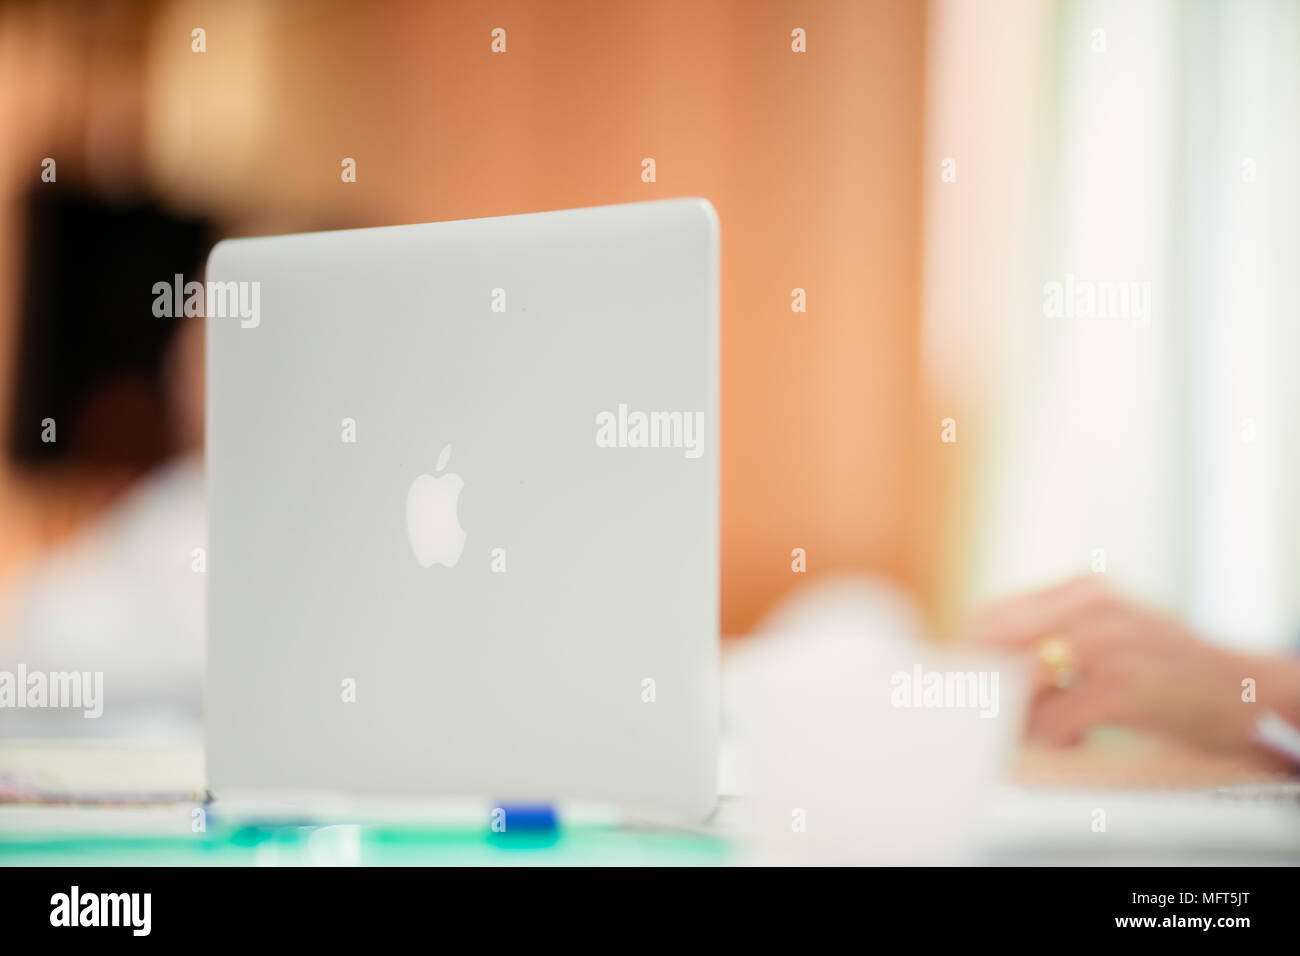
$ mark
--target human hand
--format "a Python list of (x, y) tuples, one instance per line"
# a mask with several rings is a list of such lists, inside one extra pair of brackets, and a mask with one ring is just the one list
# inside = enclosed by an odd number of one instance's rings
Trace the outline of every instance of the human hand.
[[(1059, 746), (1079, 743), (1094, 726), (1117, 725), (1175, 738), (1209, 751), (1249, 755), (1268, 765), (1279, 761), (1253, 740), (1255, 721), (1268, 708), (1287, 714), (1300, 702), (1300, 664), (1289, 659), (1248, 655), (1209, 645), (1176, 620), (1148, 609), (1118, 594), (1094, 574), (1047, 589), (997, 602), (977, 615), (965, 639), (1028, 654), (1037, 662), (1028, 725), (1030, 739)], [(1066, 687), (1057, 686), (1065, 668), (1058, 662), (1055, 668), (1042, 659), (1043, 641), (1050, 639), (1072, 653), (1074, 678)], [(1255, 680), (1256, 702), (1243, 701), (1244, 680)]]

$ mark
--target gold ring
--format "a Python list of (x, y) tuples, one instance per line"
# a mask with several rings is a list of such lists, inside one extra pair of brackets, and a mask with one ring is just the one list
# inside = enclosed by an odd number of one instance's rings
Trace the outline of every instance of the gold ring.
[(1048, 669), (1052, 676), (1052, 683), (1060, 689), (1067, 689), (1076, 682), (1079, 676), (1079, 658), (1073, 646), (1063, 635), (1055, 634), (1043, 638), (1037, 646), (1037, 653), (1040, 660)]

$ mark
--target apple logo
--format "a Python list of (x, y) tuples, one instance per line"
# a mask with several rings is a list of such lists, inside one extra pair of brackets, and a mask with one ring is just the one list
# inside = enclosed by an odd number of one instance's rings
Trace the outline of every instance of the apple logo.
[(436, 563), (453, 568), (461, 558), (467, 534), (460, 524), (457, 511), (459, 495), (465, 484), (459, 475), (452, 473), (441, 475), (450, 460), (451, 444), (443, 447), (437, 462), (438, 477), (425, 473), (415, 478), (409, 489), (406, 502), (407, 529), (412, 550), (419, 565), (425, 569)]

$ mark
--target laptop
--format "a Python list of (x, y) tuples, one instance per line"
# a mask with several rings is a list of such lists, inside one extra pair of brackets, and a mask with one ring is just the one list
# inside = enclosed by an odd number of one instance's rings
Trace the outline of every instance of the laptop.
[(475, 220), (222, 241), (207, 264), (208, 661), (205, 694), (208, 782), (213, 793), (467, 798), (502, 805), (574, 801), (697, 821), (715, 805), (718, 731), (718, 366), (719, 239), (716, 213), (705, 199), (678, 199)]

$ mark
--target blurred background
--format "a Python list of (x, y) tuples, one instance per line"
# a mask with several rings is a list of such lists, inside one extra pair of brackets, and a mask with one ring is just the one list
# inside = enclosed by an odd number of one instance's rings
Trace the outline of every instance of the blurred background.
[[(78, 659), (81, 670), (132, 657), (142, 664), (111, 680), (152, 702), (140, 715), (142, 733), (168, 714), (198, 719), (196, 686), (202, 663), (202, 344), (198, 321), (154, 318), (152, 282), (197, 271), (219, 237), (468, 218), (689, 195), (709, 197), (723, 223), (722, 630), (731, 640), (749, 632), (804, 585), (853, 575), (879, 581), (928, 635), (948, 637), (980, 600), (1079, 573), (1105, 573), (1131, 594), (1184, 616), (1214, 639), (1259, 650), (1286, 647), (1300, 619), (1299, 381), (1285, 369), (1299, 350), (1300, 5), (1287, 0), (1095, 2), (912, 0), (625, 0), (458, 0), (377, 4), (296, 0), (5, 2), (0, 14), (0, 661)], [(1083, 282), (1146, 289), (1148, 310), (1103, 318), (1050, 306), (1049, 288)], [(656, 159), (656, 182), (642, 182), (642, 158)], [(492, 52), (493, 29), (505, 29), (506, 52)], [(343, 160), (355, 159), (355, 183), (340, 177)]]

